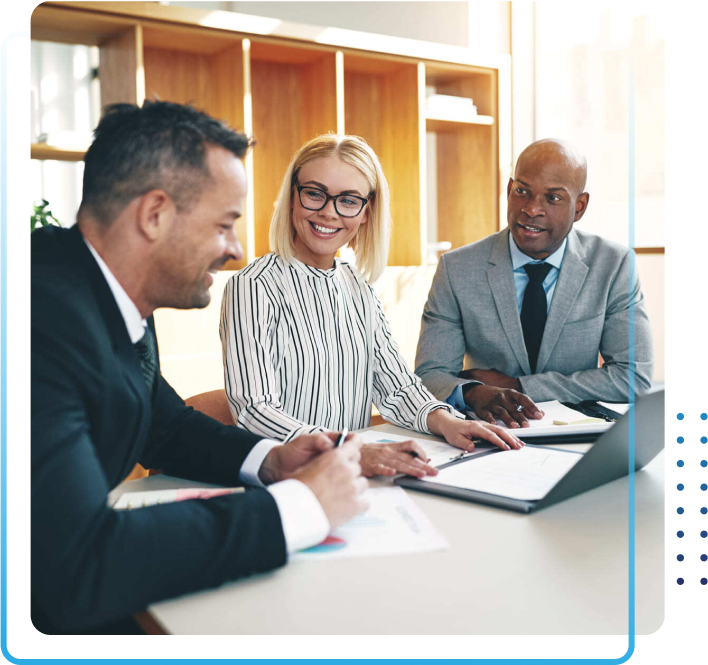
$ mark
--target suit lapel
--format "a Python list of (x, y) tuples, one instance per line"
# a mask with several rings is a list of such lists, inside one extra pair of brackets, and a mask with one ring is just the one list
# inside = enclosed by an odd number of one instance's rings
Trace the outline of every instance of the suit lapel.
[(568, 242), (553, 296), (546, 324), (537, 362), (536, 373), (543, 372), (569, 314), (573, 307), (583, 285), (589, 269), (584, 262), (584, 253), (575, 232), (571, 231), (568, 237)]
[(143, 377), (138, 356), (134, 349), (127, 330), (124, 319), (100, 268), (86, 245), (76, 224), (67, 234), (72, 253), (87, 275), (88, 281), (92, 289), (111, 338), (113, 349), (124, 377), (129, 386), (139, 397), (142, 404), (149, 405), (150, 397), (147, 386)]
[(508, 247), (508, 230), (498, 234), (488, 260), (490, 264), (487, 273), (490, 288), (504, 332), (522, 370), (524, 374), (531, 374), (530, 366), (519, 315), (513, 275), (513, 269)]

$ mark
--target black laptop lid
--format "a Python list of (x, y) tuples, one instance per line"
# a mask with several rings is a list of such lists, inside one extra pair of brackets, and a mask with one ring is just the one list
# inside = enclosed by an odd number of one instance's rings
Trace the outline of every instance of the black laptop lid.
[(635, 472), (647, 465), (664, 448), (664, 391), (662, 390), (640, 397), (633, 408), (629, 410), (615, 425), (601, 436), (583, 457), (551, 490), (544, 498), (536, 502), (534, 509), (546, 507), (629, 474), (629, 425), (633, 418), (634, 424), (634, 444)]

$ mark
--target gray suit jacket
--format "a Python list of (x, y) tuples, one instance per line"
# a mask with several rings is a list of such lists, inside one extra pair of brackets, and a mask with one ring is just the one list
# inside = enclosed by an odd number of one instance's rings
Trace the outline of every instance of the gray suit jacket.
[[(547, 319), (535, 375), (531, 373), (519, 315), (508, 243), (508, 233), (506, 229), (487, 238), (442, 255), (422, 317), (422, 327), (416, 357), (416, 372), (437, 399), (446, 400), (458, 384), (469, 383), (458, 376), (467, 352), (472, 367), (498, 370), (519, 379), (525, 393), (536, 402), (555, 399), (574, 402), (590, 399), (628, 401), (630, 357), (630, 308), (634, 312), (633, 359), (635, 389), (638, 394), (649, 388), (654, 367), (651, 332), (636, 271), (630, 284), (630, 250), (594, 235), (574, 230), (570, 234)], [(598, 368), (598, 352), (605, 364)]]

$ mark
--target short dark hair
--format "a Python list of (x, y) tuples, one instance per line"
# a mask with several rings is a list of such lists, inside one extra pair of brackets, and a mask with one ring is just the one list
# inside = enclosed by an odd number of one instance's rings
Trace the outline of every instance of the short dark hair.
[(94, 140), (84, 157), (83, 193), (81, 207), (102, 223), (109, 224), (129, 202), (153, 189), (162, 189), (169, 194), (180, 211), (188, 209), (197, 198), (210, 175), (206, 162), (206, 148), (208, 144), (223, 147), (242, 159), (253, 144), (253, 140), (244, 134), (234, 131), (224, 123), (191, 106), (163, 101), (145, 101), (142, 107), (133, 104), (121, 103), (108, 106), (94, 133)]

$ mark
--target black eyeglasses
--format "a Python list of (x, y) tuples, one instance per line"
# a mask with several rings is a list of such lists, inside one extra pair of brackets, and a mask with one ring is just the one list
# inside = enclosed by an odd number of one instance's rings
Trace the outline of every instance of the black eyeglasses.
[(303, 186), (296, 183), (295, 186), (297, 188), (300, 202), (303, 207), (309, 210), (316, 211), (323, 209), (330, 200), (334, 200), (334, 204), (337, 214), (343, 217), (355, 217), (360, 214), (364, 207), (371, 197), (371, 194), (365, 198), (349, 194), (329, 195), (321, 189), (308, 186)]

